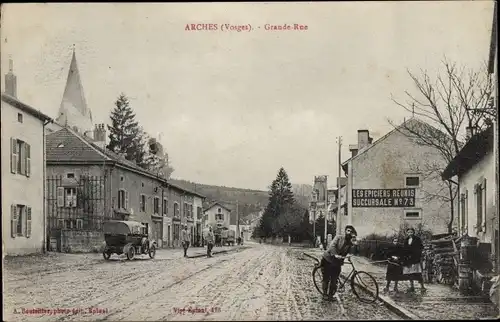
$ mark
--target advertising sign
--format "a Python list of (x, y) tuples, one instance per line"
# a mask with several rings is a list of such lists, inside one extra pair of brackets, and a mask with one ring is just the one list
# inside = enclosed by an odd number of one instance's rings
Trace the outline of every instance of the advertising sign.
[(368, 208), (399, 207), (403, 208), (415, 206), (415, 188), (403, 188), (401, 189), (352, 189), (352, 207), (363, 208)]

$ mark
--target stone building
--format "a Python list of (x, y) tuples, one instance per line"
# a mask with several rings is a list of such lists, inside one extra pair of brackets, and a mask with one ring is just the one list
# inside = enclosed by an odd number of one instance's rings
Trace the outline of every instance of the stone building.
[(66, 248), (88, 250), (99, 246), (102, 241), (101, 227), (102, 221), (111, 219), (139, 221), (147, 225), (150, 234), (160, 247), (175, 247), (180, 245), (180, 228), (185, 224), (193, 228), (194, 218), (194, 198), (204, 199), (203, 195), (190, 191), (170, 183), (165, 179), (138, 166), (133, 162), (104, 148), (105, 130), (104, 125), (97, 125), (94, 132), (94, 140), (78, 133), (69, 128), (65, 128), (47, 135), (47, 185), (48, 229), (54, 248), (62, 251)]
[[(432, 176), (428, 174), (430, 165), (440, 164), (442, 168), (446, 167), (446, 162), (436, 149), (421, 145), (404, 133), (402, 125), (373, 142), (368, 130), (358, 130), (358, 144), (350, 146), (352, 156), (341, 165), (347, 177), (347, 215), (341, 223), (341, 230), (348, 224), (354, 225), (360, 237), (373, 233), (382, 234), (391, 234), (399, 230), (402, 225), (407, 225), (415, 227), (421, 224), (435, 233), (446, 233), (450, 218), (450, 204), (435, 198), (431, 198), (432, 195), (441, 193), (446, 187), (439, 174)], [(403, 123), (410, 127), (429, 127), (430, 125), (413, 118)]]
[(485, 258), (496, 258), (498, 251), (498, 243), (499, 235), (498, 218), (496, 214), (495, 199), (498, 193), (498, 189), (495, 184), (495, 161), (493, 153), (493, 128), (489, 127), (488, 129), (471, 137), (455, 158), (448, 165), (443, 173), (443, 179), (448, 180), (458, 176), (458, 185), (460, 190), (458, 224), (458, 232), (462, 235), (466, 235), (477, 238), (479, 249), (483, 254)]
[(45, 216), (44, 197), (45, 155), (44, 151), (45, 141), (45, 126), (52, 121), (50, 117), (17, 99), (17, 79), (13, 72), (13, 61), (9, 60), (9, 71), (5, 76), (5, 93), (2, 93), (1, 100), (2, 181), (2, 234), (3, 252), (7, 255), (22, 255), (32, 253), (39, 253), (45, 251)]

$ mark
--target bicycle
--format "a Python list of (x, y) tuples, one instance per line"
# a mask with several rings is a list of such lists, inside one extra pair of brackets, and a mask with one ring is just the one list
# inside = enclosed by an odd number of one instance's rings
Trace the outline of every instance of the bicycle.
[[(338, 290), (343, 290), (348, 281), (350, 281), (351, 290), (354, 294), (361, 302), (369, 304), (373, 303), (378, 299), (379, 291), (378, 283), (373, 276), (366, 272), (356, 270), (354, 265), (349, 256), (344, 263), (350, 264), (352, 268), (351, 272), (345, 278), (340, 275), (338, 281)], [(321, 263), (319, 259), (314, 256), (304, 253), (304, 255), (308, 256), (316, 261), (312, 272), (313, 282), (316, 288), (321, 295), (323, 295), (322, 286), (322, 280)]]

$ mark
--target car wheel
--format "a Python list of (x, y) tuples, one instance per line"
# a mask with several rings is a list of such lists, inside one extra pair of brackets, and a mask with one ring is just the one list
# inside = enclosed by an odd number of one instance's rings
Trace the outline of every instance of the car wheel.
[(103, 254), (103, 256), (105, 260), (109, 260), (111, 255), (111, 253), (107, 251), (104, 251)]
[(156, 247), (153, 245), (152, 245), (149, 250), (149, 256), (152, 260), (155, 256), (156, 250)]
[(126, 254), (128, 260), (132, 260), (133, 259), (135, 254), (135, 250), (134, 247), (131, 246), (128, 250)]

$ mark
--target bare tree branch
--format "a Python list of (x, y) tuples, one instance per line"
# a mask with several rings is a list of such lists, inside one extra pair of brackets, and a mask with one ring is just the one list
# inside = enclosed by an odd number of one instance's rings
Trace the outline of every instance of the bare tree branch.
[[(428, 160), (421, 160), (413, 162), (409, 167), (420, 173), (425, 180), (440, 180), (441, 174), (444, 169), (457, 155), (467, 139), (467, 127), (479, 131), (491, 125), (491, 121), (496, 115), (496, 110), (490, 107), (490, 100), (493, 88), (491, 78), (487, 71), (486, 64), (478, 70), (473, 70), (452, 62), (445, 56), (442, 62), (443, 70), (432, 78), (426, 70), (420, 69), (418, 73), (406, 70), (415, 87), (415, 91), (403, 91), (408, 102), (404, 103), (397, 99), (391, 93), (391, 100), (398, 106), (411, 113), (413, 117), (421, 117), (426, 125), (418, 125), (414, 122), (405, 122), (401, 125), (397, 125), (388, 120), (393, 127), (406, 136), (414, 140), (417, 144), (434, 148), (440, 155), (444, 162), (432, 162)], [(425, 200), (439, 200), (450, 203), (451, 215), (447, 230), (451, 231), (454, 215), (454, 202), (458, 194), (457, 187), (447, 180), (437, 191), (428, 191), (421, 189)]]

